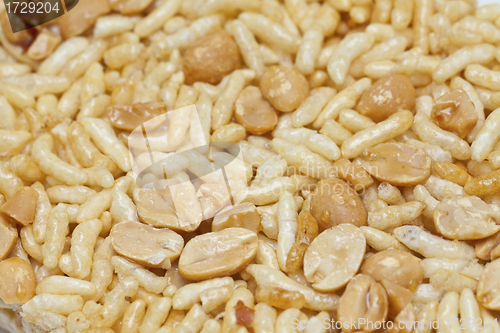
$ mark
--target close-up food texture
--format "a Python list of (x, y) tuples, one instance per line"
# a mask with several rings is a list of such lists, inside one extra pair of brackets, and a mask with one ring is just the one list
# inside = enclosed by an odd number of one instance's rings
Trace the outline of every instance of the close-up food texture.
[(473, 0), (80, 0), (73, 9), (48, 22), (13, 33), (14, 1), (0, 2), (0, 330), (12, 333), (329, 333), (460, 333), (500, 333), (500, 65), (500, 2), (480, 6)]

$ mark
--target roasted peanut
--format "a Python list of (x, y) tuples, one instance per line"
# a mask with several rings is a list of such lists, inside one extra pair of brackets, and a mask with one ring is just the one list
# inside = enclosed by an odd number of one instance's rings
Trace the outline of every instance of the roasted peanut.
[(33, 34), (28, 30), (24, 30), (19, 33), (14, 33), (10, 24), (8, 15), (6, 11), (2, 11), (4, 12), (0, 14), (0, 26), (8, 41), (15, 44), (20, 45), (29, 46), (33, 42), (34, 38)]
[(385, 181), (396, 186), (413, 186), (422, 183), (430, 176), (431, 168), (431, 157), (424, 151), (417, 147), (402, 143), (383, 143), (365, 150), (361, 156), (361, 164), (367, 172), (380, 181)]
[(16, 229), (11, 225), (0, 215), (0, 260), (4, 259), (9, 255), (17, 241), (18, 237), (18, 233)]
[(342, 158), (334, 163), (334, 169), (338, 174), (338, 176), (348, 182), (353, 186), (355, 190), (359, 191), (369, 187), (373, 184), (373, 180), (371, 176), (361, 167), (351, 162), (347, 158)]
[(490, 254), (490, 260), (492, 260), (492, 261), (497, 259), (500, 258), (500, 244), (497, 244), (492, 250)]
[(465, 138), (470, 131), (474, 128), (478, 120), (478, 116), (474, 106), (471, 101), (468, 94), (463, 89), (456, 89), (443, 95), (436, 100), (431, 115), (431, 120), (437, 124), (440, 128), (458, 135), (461, 139)]
[(392, 249), (376, 253), (365, 261), (360, 273), (372, 276), (375, 280), (380, 281), (384, 279), (397, 284), (412, 291), (422, 282), (424, 275), (422, 270), (419, 265), (420, 259), (407, 252)]
[(185, 83), (190, 84), (199, 81), (215, 84), (219, 83), (226, 75), (241, 67), (242, 61), (241, 55), (238, 46), (232, 37), (228, 34), (224, 32), (220, 32), (205, 36), (187, 49), (184, 55), (183, 70), (185, 77)]
[(127, 105), (113, 105), (108, 108), (108, 117), (112, 125), (117, 128), (129, 131), (132, 131), (144, 123), (153, 118), (165, 113), (166, 111), (166, 105), (162, 102), (150, 102), (148, 103), (139, 103), (131, 106)]
[(387, 333), (412, 333), (414, 330), (413, 326), (412, 326), (407, 323), (415, 323), (416, 317), (415, 310), (413, 304), (409, 303), (394, 319), (394, 325), (392, 329), (387, 329)]
[(388, 297), (389, 305), (389, 310), (388, 314), (389, 318), (394, 319), (413, 299), (414, 293), (403, 287), (397, 284), (384, 279), (380, 282), (386, 291)]
[(24, 187), (5, 203), (0, 207), (0, 211), (8, 216), (14, 220), (21, 225), (26, 226), (32, 223), (34, 219), (37, 199), (38, 199), (38, 194), (35, 190), (30, 187)]
[(347, 223), (336, 226), (323, 232), (312, 241), (305, 254), (304, 259), (304, 275), (316, 290), (323, 292), (329, 292), (337, 290), (345, 286), (358, 270), (364, 257), (366, 246), (366, 241), (364, 236), (360, 229), (351, 224)]
[(318, 225), (316, 220), (311, 214), (308, 210), (302, 210), (298, 216), (298, 230), (296, 236), (295, 243), (289, 251), (286, 263), (287, 270), (289, 273), (293, 273), (299, 270), (302, 266), (304, 258), (304, 254), (312, 242), (318, 235)]
[(498, 281), (500, 281), (500, 259), (497, 259), (487, 264), (477, 286), (477, 298), (480, 303), (485, 307), (492, 310), (500, 310), (500, 290), (498, 287)]
[(278, 121), (277, 111), (263, 98), (260, 89), (254, 86), (249, 86), (241, 91), (235, 105), (235, 111), (234, 115), (237, 122), (245, 127), (248, 132), (255, 135), (261, 135), (274, 129)]
[(283, 112), (289, 112), (297, 109), (309, 94), (309, 85), (306, 79), (302, 74), (291, 68), (282, 66), (272, 66), (262, 75), (260, 83), (260, 88), (265, 99), (276, 109)]
[(475, 242), (475, 253), (478, 258), (484, 260), (494, 260), (493, 258), (494, 256), (496, 260), (496, 253), (500, 248), (500, 233), (497, 233), (487, 238), (482, 240), (480, 240)]
[(23, 304), (27, 302), (35, 296), (35, 291), (36, 285), (35, 278), (35, 274), (30, 264), (19, 258), (13, 257), (0, 262), (0, 298), (7, 304)]
[(173, 231), (166, 229), (158, 229), (138, 222), (128, 221), (116, 224), (111, 230), (110, 235), (111, 239), (111, 243), (116, 252), (141, 264), (146, 267), (161, 268), (169, 269), (171, 263), (178, 258), (182, 250), (184, 243), (183, 238)]
[[(368, 275), (360, 274), (351, 279), (339, 301), (338, 316), (338, 320), (343, 323), (343, 331), (349, 333), (361, 328), (365, 332), (371, 332), (375, 330), (375, 326), (381, 326), (382, 322), (387, 318), (388, 310), (388, 300), (387, 295), (383, 287)], [(352, 327), (348, 324), (357, 320), (358, 327)], [(365, 324), (361, 324), (360, 318), (365, 318)], [(366, 325), (367, 322), (372, 322), (373, 325)]]
[(229, 228), (234, 227), (239, 227), (248, 229), (257, 233), (260, 228), (261, 217), (257, 211), (255, 205), (250, 203), (242, 203), (237, 205), (226, 208), (217, 213), (214, 218), (212, 224), (212, 231), (218, 231)]
[[(173, 200), (169, 191), (165, 190), (140, 189), (134, 192), (134, 201), (137, 207), (138, 214), (141, 219), (148, 224), (154, 227), (158, 227), (163, 228), (167, 227), (177, 231), (179, 230), (183, 230), (183, 226), (180, 225), (176, 214), (174, 208)], [(191, 227), (190, 229), (185, 231), (193, 231)]]
[(321, 231), (337, 225), (345, 223), (351, 223), (357, 226), (362, 226), (367, 225), (367, 212), (358, 194), (344, 181), (338, 178), (328, 178), (321, 181), (317, 184), (317, 188), (311, 196), (311, 202), (310, 207), (311, 213), (317, 221)]
[(453, 197), (442, 201), (437, 205), (434, 211), (434, 223), (438, 232), (447, 238), (451, 239), (466, 240), (472, 240), (483, 239), (494, 234), (500, 230), (500, 225), (496, 224), (495, 220), (500, 221), (500, 211), (494, 210), (490, 206), (480, 199), (476, 197)]
[(257, 234), (246, 229), (240, 228), (229, 228), (216, 232), (206, 233), (191, 239), (186, 245), (180, 256), (179, 263), (179, 273), (186, 279), (198, 281), (211, 278), (231, 275), (238, 272), (247, 266), (249, 262), (253, 260), (257, 252), (258, 246), (258, 241)]
[(61, 16), (57, 23), (58, 23), (61, 33), (64, 39), (68, 39), (82, 33), (89, 28), (96, 22), (97, 18), (107, 13), (111, 10), (108, 1), (92, 0), (81, 4), (73, 10), (69, 11), (66, 15)]
[(416, 94), (415, 89), (407, 76), (398, 74), (394, 74), (382, 78), (378, 80), (369, 88), (362, 95), (357, 107), (357, 111), (361, 114), (370, 118), (376, 122), (383, 121), (393, 114), (399, 111), (406, 110), (412, 111), (415, 106), (415, 102)]

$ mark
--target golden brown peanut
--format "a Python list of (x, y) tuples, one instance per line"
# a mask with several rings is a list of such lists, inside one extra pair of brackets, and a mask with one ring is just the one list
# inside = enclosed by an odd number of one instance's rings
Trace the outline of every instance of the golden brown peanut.
[(334, 169), (338, 174), (338, 176), (351, 184), (357, 191), (370, 187), (373, 183), (372, 177), (368, 174), (364, 168), (351, 162), (347, 158), (342, 158), (334, 163)]
[(409, 303), (394, 319), (394, 325), (392, 329), (387, 330), (388, 333), (411, 333), (413, 330), (413, 326), (411, 326), (407, 323), (415, 323), (416, 316), (415, 311), (413, 304)]
[(289, 112), (298, 108), (309, 94), (309, 86), (305, 77), (300, 73), (290, 68), (282, 66), (272, 66), (262, 75), (260, 83), (260, 90), (267, 101), (276, 109), (283, 112)]
[(184, 55), (183, 70), (186, 78), (185, 81), (186, 84), (191, 84), (198, 81), (214, 84), (218, 83), (228, 74), (241, 67), (242, 59), (238, 46), (232, 37), (228, 34), (224, 32), (220, 32), (205, 36), (187, 49)]
[(245, 127), (248, 132), (255, 135), (261, 135), (274, 129), (278, 121), (277, 111), (263, 98), (260, 89), (254, 86), (249, 86), (241, 91), (236, 101), (234, 117), (237, 122)]
[(448, 162), (437, 161), (433, 163), (433, 168), (436, 173), (442, 178), (449, 181), (453, 182), (461, 186), (465, 186), (465, 185), (471, 177), (467, 172), (467, 170), (452, 163)]
[(58, 22), (63, 39), (68, 39), (80, 34), (89, 28), (94, 24), (98, 17), (102, 16), (110, 11), (109, 3), (108, 1), (93, 0), (84, 3), (59, 19)]
[(298, 228), (296, 236), (295, 243), (290, 250), (287, 257), (286, 265), (288, 273), (293, 273), (299, 270), (302, 266), (304, 258), (304, 255), (311, 243), (318, 235), (318, 225), (316, 220), (311, 214), (308, 210), (302, 210), (298, 216)]
[(255, 233), (246, 229), (240, 228), (229, 228), (221, 231), (208, 233), (192, 238), (186, 245), (180, 256), (179, 263), (179, 273), (186, 279), (198, 281), (210, 278), (233, 275), (243, 269), (254, 258), (257, 253), (258, 245), (258, 239)]
[(30, 264), (19, 258), (13, 257), (0, 262), (0, 298), (7, 304), (21, 304), (25, 303), (34, 297), (36, 284), (35, 279), (35, 274)]
[(475, 127), (478, 120), (478, 116), (474, 106), (471, 101), (468, 94), (461, 89), (456, 89), (443, 95), (436, 100), (431, 115), (431, 120), (437, 124), (440, 128), (453, 133), (463, 139)]
[(166, 105), (162, 102), (150, 102), (148, 103), (140, 103), (132, 105), (113, 105), (108, 108), (108, 117), (111, 123), (115, 128), (132, 131), (146, 122), (166, 112)]
[(415, 106), (415, 100), (416, 96), (415, 89), (406, 75), (394, 74), (382, 78), (378, 80), (368, 89), (362, 95), (357, 107), (357, 111), (362, 115), (370, 117), (373, 121), (378, 122), (383, 121), (393, 114), (399, 111), (406, 110), (412, 111)]
[(112, 10), (120, 12), (125, 15), (138, 14), (142, 12), (146, 8), (154, 1), (152, 0), (110, 0), (109, 3)]
[(500, 219), (500, 212), (494, 210), (487, 204), (479, 198), (470, 196), (472, 197), (454, 197), (444, 200), (435, 207), (434, 214), (434, 223), (438, 232), (447, 238), (461, 240), (474, 240), (483, 239), (492, 235), (500, 231), (500, 225), (497, 225), (495, 221)]
[(493, 249), (490, 254), (490, 258), (492, 261), (497, 259), (500, 258), (500, 244), (497, 244)]
[(397, 284), (412, 291), (422, 282), (424, 275), (422, 270), (419, 265), (420, 259), (407, 252), (392, 249), (376, 253), (365, 261), (360, 273), (372, 276), (375, 280), (380, 281), (384, 279)]
[(475, 253), (477, 258), (484, 260), (490, 260), (492, 252), (497, 249), (497, 248), (500, 244), (500, 233), (497, 233), (487, 238), (475, 242)]
[[(359, 274), (351, 279), (339, 301), (338, 316), (338, 320), (343, 323), (348, 322), (343, 327), (343, 332), (353, 332), (356, 328), (349, 326), (349, 323), (356, 321), (362, 318), (366, 319), (365, 322), (374, 322), (373, 326), (382, 324), (374, 324), (378, 321), (383, 321), (387, 318), (388, 310), (388, 300), (386, 292), (382, 286), (369, 276), (363, 274)], [(375, 330), (375, 328), (357, 322), (359, 327), (365, 332), (370, 332)]]
[(168, 269), (173, 261), (177, 259), (181, 253), (184, 242), (181, 236), (170, 230), (166, 229), (158, 229), (138, 222), (130, 221), (118, 223), (112, 228), (110, 233), (111, 243), (116, 252), (147, 267)]
[(364, 257), (366, 246), (366, 241), (362, 232), (354, 225), (347, 223), (326, 230), (313, 240), (306, 252), (304, 258), (304, 274), (308, 281), (312, 283), (313, 288), (321, 292), (331, 292), (339, 289), (345, 286), (356, 273), (358, 271)]
[(30, 187), (24, 187), (5, 203), (0, 207), (0, 211), (8, 216), (14, 220), (21, 225), (26, 226), (32, 223), (34, 219), (37, 200), (38, 198), (38, 194), (35, 190)]
[(500, 290), (498, 287), (498, 282), (500, 279), (500, 259), (497, 259), (487, 264), (479, 282), (477, 286), (477, 298), (480, 303), (486, 308), (493, 310), (500, 310)]
[(283, 289), (278, 287), (272, 288), (265, 288), (259, 289), (256, 296), (259, 301), (267, 304), (273, 307), (284, 309), (292, 307), (297, 308), (301, 308), (305, 305), (306, 301), (304, 295), (297, 291), (292, 291)]
[(414, 293), (403, 287), (397, 284), (384, 279), (380, 282), (386, 291), (388, 298), (389, 304), (389, 308), (388, 317), (393, 320), (413, 299)]
[(316, 219), (321, 230), (325, 230), (333, 226), (345, 223), (351, 223), (357, 226), (362, 226), (367, 225), (367, 212), (361, 200), (356, 192), (344, 181), (338, 178), (329, 178), (321, 181), (317, 184), (317, 188), (311, 196), (311, 213)]
[(257, 233), (260, 229), (261, 218), (259, 214), (256, 209), (255, 205), (251, 203), (242, 203), (237, 205), (228, 207), (218, 212), (215, 216), (212, 223), (212, 231), (218, 231), (229, 228), (234, 227), (246, 228)]
[(174, 210), (173, 200), (169, 191), (163, 190), (141, 189), (134, 193), (134, 201), (137, 206), (138, 215), (143, 221), (152, 226), (157, 227), (167, 227), (177, 231), (186, 229), (189, 232), (194, 230), (189, 224), (189, 228), (185, 228), (179, 224), (179, 221)]
[(17, 241), (18, 237), (18, 233), (16, 229), (1, 216), (0, 217), (0, 260), (4, 259), (9, 255)]
[(475, 196), (481, 196), (489, 194), (494, 194), (500, 190), (500, 170), (496, 170), (491, 172), (480, 175), (476, 177), (470, 178), (464, 187), (464, 190), (467, 194)]
[(422, 183), (430, 176), (431, 168), (431, 157), (421, 149), (417, 147), (401, 143), (383, 143), (365, 150), (361, 156), (362, 163), (361, 164), (367, 172), (380, 181), (384, 181), (396, 186), (413, 186)]
[(7, 40), (12, 43), (23, 45), (28, 45), (32, 43), (34, 38), (33, 34), (28, 31), (30, 30), (25, 30), (20, 33), (14, 33), (10, 24), (8, 16), (6, 11), (2, 11), (4, 12), (0, 16), (0, 24), (3, 32)]

